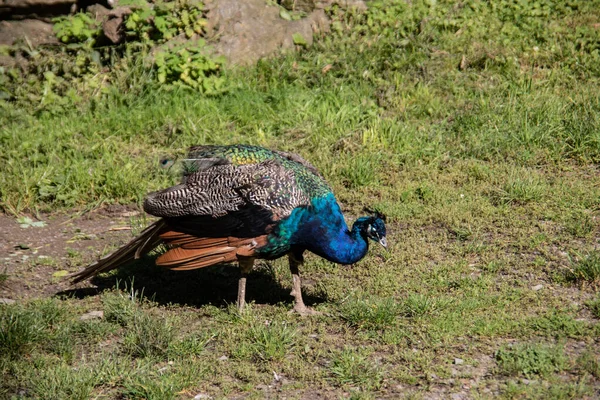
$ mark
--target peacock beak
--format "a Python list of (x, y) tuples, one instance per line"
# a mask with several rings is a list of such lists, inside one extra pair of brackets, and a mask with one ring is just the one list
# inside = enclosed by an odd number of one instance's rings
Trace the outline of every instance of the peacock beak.
[(380, 237), (379, 242), (378, 240), (379, 244), (381, 244), (386, 250), (387, 248), (387, 241), (385, 236), (381, 236), (383, 237)]

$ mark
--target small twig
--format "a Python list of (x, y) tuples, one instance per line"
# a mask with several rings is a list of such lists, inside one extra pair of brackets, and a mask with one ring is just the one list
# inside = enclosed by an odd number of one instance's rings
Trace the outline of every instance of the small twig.
[(130, 230), (132, 229), (131, 226), (124, 226), (120, 227), (113, 227), (108, 230), (109, 231), (117, 231)]

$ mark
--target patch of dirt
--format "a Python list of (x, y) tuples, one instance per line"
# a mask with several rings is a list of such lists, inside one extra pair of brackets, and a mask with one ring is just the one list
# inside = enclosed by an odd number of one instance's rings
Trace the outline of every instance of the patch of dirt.
[(20, 41), (22, 41), (33, 48), (43, 44), (59, 44), (54, 34), (51, 23), (36, 19), (23, 19), (25, 20), (0, 21), (0, 45), (12, 45)]
[(21, 299), (49, 296), (72, 287), (66, 277), (53, 275), (60, 271), (75, 272), (96, 259), (107, 249), (112, 249), (113, 245), (124, 243), (131, 238), (130, 218), (140, 212), (130, 207), (113, 206), (75, 218), (65, 214), (40, 216), (46, 225), (42, 227), (21, 227), (15, 218), (0, 214), (0, 224), (3, 228), (0, 232), (0, 273), (8, 275), (7, 280), (0, 285), (0, 298)]

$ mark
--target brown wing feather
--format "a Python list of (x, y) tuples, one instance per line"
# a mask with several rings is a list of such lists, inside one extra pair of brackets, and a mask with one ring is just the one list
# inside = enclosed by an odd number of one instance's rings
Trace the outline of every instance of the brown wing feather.
[(255, 257), (255, 249), (265, 245), (267, 241), (267, 236), (265, 235), (254, 238), (239, 238), (235, 237), (219, 238), (199, 238), (180, 232), (169, 231), (160, 235), (167, 245), (175, 246), (160, 256), (156, 260), (156, 265), (162, 266), (174, 270), (184, 270), (200, 268), (216, 264), (236, 261), (238, 258)]

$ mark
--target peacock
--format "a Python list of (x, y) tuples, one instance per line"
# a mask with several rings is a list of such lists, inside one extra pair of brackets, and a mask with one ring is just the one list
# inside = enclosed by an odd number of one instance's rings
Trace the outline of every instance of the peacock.
[(294, 310), (302, 315), (315, 313), (303, 303), (299, 268), (303, 262), (303, 252), (309, 251), (335, 263), (353, 265), (367, 255), (369, 238), (387, 248), (385, 217), (377, 212), (358, 218), (350, 231), (330, 186), (314, 166), (296, 154), (247, 145), (202, 145), (191, 147), (184, 162), (183, 177), (180, 184), (148, 195), (143, 204), (144, 212), (160, 218), (123, 247), (72, 276), (74, 283), (113, 269), (139, 258), (162, 244), (168, 249), (154, 261), (157, 265), (174, 270), (190, 270), (222, 263), (238, 262), (241, 272), (238, 284), (237, 306), (241, 311), (245, 306), (246, 280), (256, 259), (272, 260), (288, 255), (293, 285), (291, 293), (295, 301)]

